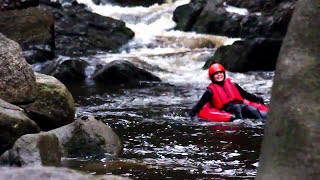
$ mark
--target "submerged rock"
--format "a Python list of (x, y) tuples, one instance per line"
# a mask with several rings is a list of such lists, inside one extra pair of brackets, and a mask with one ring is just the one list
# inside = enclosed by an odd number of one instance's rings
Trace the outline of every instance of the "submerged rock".
[(114, 156), (119, 155), (122, 151), (122, 144), (119, 138), (112, 129), (108, 127), (103, 123), (92, 117), (82, 117), (71, 124), (46, 132), (42, 132), (38, 134), (32, 134), (24, 135), (15, 142), (13, 148), (3, 154), (0, 158), (2, 162), (23, 166), (39, 164), (44, 165), (54, 165), (56, 166), (61, 164), (61, 157), (66, 156), (76, 157), (79, 156), (89, 156), (91, 155), (108, 153)]

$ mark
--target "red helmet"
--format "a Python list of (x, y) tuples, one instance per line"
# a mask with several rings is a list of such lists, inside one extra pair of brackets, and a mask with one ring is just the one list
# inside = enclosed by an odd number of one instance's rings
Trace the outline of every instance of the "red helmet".
[(216, 63), (212, 64), (209, 68), (208, 75), (209, 73), (209, 77), (211, 80), (211, 76), (215, 73), (221, 71), (225, 73), (225, 68), (219, 63)]

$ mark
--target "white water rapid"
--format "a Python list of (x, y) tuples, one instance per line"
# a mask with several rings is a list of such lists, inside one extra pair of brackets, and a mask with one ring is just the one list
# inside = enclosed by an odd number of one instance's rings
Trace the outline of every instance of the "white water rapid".
[[(90, 0), (78, 0), (79, 3), (86, 4), (91, 11), (101, 15), (124, 21), (129, 28), (135, 32), (135, 37), (126, 45), (122, 49), (121, 53), (108, 53), (96, 55), (94, 58), (97, 63), (105, 64), (115, 60), (128, 60), (160, 77), (162, 81), (177, 84), (191, 84), (205, 87), (210, 81), (207, 75), (207, 70), (202, 69), (207, 59), (213, 55), (217, 47), (224, 45), (232, 44), (237, 38), (232, 39), (227, 37), (217, 36), (205, 34), (198, 34), (194, 32), (185, 32), (173, 30), (175, 23), (172, 19), (174, 10), (179, 6), (189, 3), (190, 0), (177, 0), (173, 2), (169, 1), (161, 5), (156, 4), (149, 7), (122, 7), (110, 4), (102, 5), (96, 5)], [(234, 73), (227, 72), (227, 76), (232, 78), (247, 90), (253, 92), (264, 94), (270, 94), (270, 88), (272, 85), (272, 78), (273, 74), (268, 72), (264, 73), (264, 77), (258, 76), (254, 73), (250, 74)], [(232, 8), (233, 12), (243, 13), (246, 9), (233, 8), (230, 5), (225, 8)]]
[(151, 65), (153, 68), (147, 69), (158, 76), (164, 81), (179, 83), (180, 82), (203, 82), (208, 83), (207, 72), (201, 69), (204, 64), (206, 59), (214, 53), (216, 47), (199, 47), (204, 40), (218, 46), (233, 42), (226, 37), (192, 33), (170, 30), (175, 26), (175, 22), (172, 20), (173, 12), (178, 6), (189, 3), (189, 0), (179, 0), (174, 3), (170, 2), (160, 5), (157, 4), (150, 7), (122, 7), (109, 4), (96, 6), (91, 0), (77, 0), (80, 3), (86, 4), (90, 10), (101, 15), (124, 21), (127, 27), (131, 29), (135, 32), (135, 37), (124, 49), (120, 54), (111, 54), (97, 55), (96, 57), (100, 63), (107, 63), (113, 60), (128, 60), (140, 64), (145, 68), (145, 64)]

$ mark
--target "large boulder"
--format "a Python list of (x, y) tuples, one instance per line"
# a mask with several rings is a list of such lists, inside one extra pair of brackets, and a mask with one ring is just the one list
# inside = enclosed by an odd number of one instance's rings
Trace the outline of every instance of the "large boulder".
[(54, 58), (54, 21), (54, 17), (50, 11), (43, 8), (36, 7), (26, 8), (28, 9), (5, 11), (0, 11), (0, 32), (9, 38), (17, 42), (21, 47), (24, 53), (27, 62), (32, 63), (48, 60)]
[(2, 34), (0, 32), (0, 97), (6, 101), (12, 103), (25, 103), (34, 101), (36, 89), (35, 76), (31, 66), (26, 62), (23, 56), (22, 51), (19, 44), (7, 38)]
[(256, 38), (237, 41), (231, 45), (219, 47), (212, 58), (208, 59), (208, 60), (204, 66), (204, 69), (208, 69), (211, 64), (216, 63), (220, 63), (224, 65), (229, 71), (234, 72), (262, 71), (274, 71), (275, 69), (276, 63), (282, 42), (282, 39), (265, 38), (259, 37), (261, 38)]
[(0, 154), (1, 154), (5, 151), (11, 148), (15, 141), (21, 136), (25, 134), (35, 133), (39, 132), (39, 128), (36, 123), (27, 117), (23, 110), (17, 106), (11, 104), (4, 101), (4, 100), (0, 99), (0, 150)]
[(199, 1), (195, 3), (193, 2), (191, 2), (188, 4), (183, 5), (176, 8), (173, 14), (173, 19), (176, 23), (176, 25), (175, 29), (181, 30), (184, 31), (191, 31), (195, 22), (196, 22), (197, 17), (199, 16), (203, 9), (205, 5), (205, 2), (203, 1)]
[(257, 13), (239, 14), (234, 12), (230, 12), (222, 0), (211, 1), (209, 0), (193, 0), (188, 4), (177, 8), (174, 13), (173, 20), (177, 23), (176, 30), (193, 31), (200, 33), (220, 35), (231, 37), (274, 37), (278, 38), (284, 36), (294, 8), (294, 1), (281, 4), (276, 4), (277, 8), (270, 13), (263, 13), (259, 12)]
[(64, 84), (63, 84), (54, 77), (38, 73), (36, 73), (36, 83), (38, 91), (36, 93), (36, 98), (34, 102), (22, 105), (20, 105), (26, 112), (28, 116), (37, 123), (42, 130), (50, 130), (70, 123), (74, 121), (75, 113), (75, 109), (73, 97)]
[(53, 61), (46, 67), (42, 70), (41, 69), (41, 73), (53, 76), (59, 80), (63, 82), (77, 81), (81, 81), (85, 80), (87, 76), (86, 73), (86, 68), (90, 65), (87, 61), (79, 59), (73, 58), (75, 59), (68, 59), (61, 62), (59, 61)]
[(4, 167), (0, 168), (0, 179), (11, 180), (22, 180), (20, 179), (27, 180), (45, 179), (56, 180), (60, 180), (64, 179), (73, 180), (125, 180), (130, 180), (130, 178), (113, 175), (87, 175), (82, 172), (80, 172), (73, 170), (65, 168), (51, 167), (41, 166), (38, 166), (34, 167), (26, 167), (20, 168)]
[(297, 2), (297, 6), (289, 26), (288, 32), (281, 48), (276, 68), (269, 112), (265, 127), (258, 172), (256, 180), (304, 179), (319, 179), (320, 175), (319, 171), (320, 167), (320, 120), (320, 58), (320, 30), (320, 15), (319, 0), (301, 0)]
[(108, 127), (103, 123), (91, 116), (89, 117), (83, 117), (68, 125), (46, 132), (42, 132), (38, 134), (28, 134), (23, 136), (16, 141), (12, 149), (4, 153), (0, 158), (2, 162), (23, 166), (42, 164), (43, 165), (54, 165), (56, 166), (61, 164), (61, 157), (66, 156), (72, 157), (85, 156), (96, 154), (102, 154), (109, 153), (110, 155), (117, 156), (122, 152), (122, 144), (118, 136), (114, 133), (112, 129)]
[[(52, 2), (49, 0), (40, 0), (40, 7), (35, 7), (19, 10), (18, 9), (7, 11), (0, 11), (0, 31), (10, 38), (19, 43), (24, 51), (24, 55), (29, 63), (31, 64), (52, 59), (58, 55), (73, 56), (84, 56), (103, 51), (116, 51), (134, 37), (134, 32), (125, 26), (124, 22), (90, 12), (84, 5), (80, 5), (75, 1), (66, 1), (68, 5), (63, 6), (64, 0)], [(33, 0), (27, 0), (31, 2)]]
[(117, 60), (111, 62), (100, 69), (95, 73), (92, 76), (93, 79), (99, 82), (101, 82), (107, 85), (131, 84), (134, 85), (139, 84), (140, 81), (161, 81), (160, 78), (143, 69), (141, 69), (135, 66), (135, 65), (128, 61), (121, 60)]
[(122, 21), (116, 20), (112, 18), (99, 15), (88, 10), (85, 5), (76, 3), (75, 1), (70, 5), (61, 6), (59, 3), (53, 3), (49, 0), (40, 0), (40, 6), (50, 10), (54, 14), (55, 20), (55, 51), (56, 55), (73, 56), (85, 56), (97, 53), (103, 51), (114, 52), (118, 51), (121, 46), (125, 44), (134, 37), (134, 33), (131, 29), (127, 28), (125, 23)]

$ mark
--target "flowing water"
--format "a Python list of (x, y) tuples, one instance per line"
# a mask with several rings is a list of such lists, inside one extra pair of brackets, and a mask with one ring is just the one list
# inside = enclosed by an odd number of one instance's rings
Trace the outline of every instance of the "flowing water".
[[(124, 148), (123, 154), (117, 158), (112, 158), (109, 154), (78, 158), (66, 158), (63, 162), (65, 166), (95, 174), (112, 174), (126, 176), (137, 179), (253, 179), (257, 172), (259, 154), (263, 133), (264, 123), (253, 119), (237, 120), (230, 123), (219, 123), (209, 122), (196, 118), (189, 118), (184, 115), (199, 99), (210, 81), (207, 76), (207, 70), (201, 70), (206, 60), (214, 54), (217, 46), (233, 43), (234, 39), (202, 34), (180, 32), (172, 30), (175, 24), (172, 20), (173, 11), (178, 6), (189, 2), (185, 0), (180, 0), (146, 8), (142, 7), (134, 7), (130, 8), (111, 5), (96, 6), (90, 0), (78, 0), (78, 2), (87, 4), (91, 11), (125, 21), (127, 26), (135, 32), (135, 38), (121, 49), (119, 54), (103, 53), (90, 57), (82, 57), (93, 65), (87, 69), (88, 80), (80, 84), (66, 83), (75, 100), (77, 111), (77, 116), (92, 115), (104, 122), (116, 132), (123, 142)], [(97, 84), (89, 80), (95, 64), (100, 63), (105, 64), (114, 60), (128, 60), (160, 77), (163, 82), (143, 82), (137, 87), (129, 87), (125, 86), (109, 87)], [(227, 72), (227, 76), (248, 91), (263, 96), (268, 105), (274, 72), (260, 72), (238, 73)], [(213, 43), (216, 47), (210, 45), (202, 47), (197, 44), (205, 39)]]

